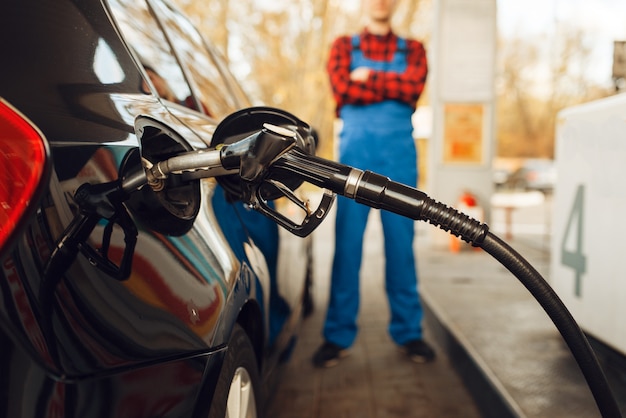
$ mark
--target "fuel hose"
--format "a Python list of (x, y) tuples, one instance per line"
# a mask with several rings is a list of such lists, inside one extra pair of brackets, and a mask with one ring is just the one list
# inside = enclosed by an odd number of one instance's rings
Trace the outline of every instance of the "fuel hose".
[(490, 231), (487, 225), (427, 196), (423, 191), (392, 181), (387, 177), (368, 171), (364, 171), (310, 155), (296, 149), (284, 155), (276, 161), (273, 169), (284, 170), (300, 177), (312, 184), (322, 187), (371, 207), (389, 211), (412, 219), (425, 221), (434, 225), (487, 252), (513, 274), (527, 289), (549, 316), (571, 351), (585, 378), (600, 412), (604, 418), (621, 417), (620, 410), (600, 364), (586, 337), (562, 301), (541, 275), (521, 255)]

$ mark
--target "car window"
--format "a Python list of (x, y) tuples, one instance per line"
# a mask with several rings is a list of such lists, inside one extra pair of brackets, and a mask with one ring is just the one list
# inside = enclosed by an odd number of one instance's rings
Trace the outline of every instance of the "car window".
[[(199, 106), (194, 99), (189, 86), (172, 49), (157, 21), (146, 3), (142, 1), (116, 0), (110, 0), (108, 3), (118, 26), (124, 37), (137, 56), (144, 68), (152, 85), (153, 89), (160, 97), (173, 103), (184, 105), (195, 110), (199, 110)], [(147, 93), (151, 91), (150, 87), (144, 82), (141, 89)]]
[(211, 115), (222, 118), (244, 106), (249, 106), (248, 102), (237, 83), (232, 78), (223, 64), (215, 55), (205, 43), (202, 37), (189, 20), (168, 3), (161, 0), (149, 0), (149, 4), (154, 10), (162, 24), (165, 32), (172, 44), (191, 85), (194, 94), (198, 96), (202, 106), (208, 108)]

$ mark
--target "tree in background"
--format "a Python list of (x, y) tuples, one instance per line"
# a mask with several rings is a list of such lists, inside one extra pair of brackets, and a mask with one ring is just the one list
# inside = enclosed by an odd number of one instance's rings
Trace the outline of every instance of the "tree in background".
[[(205, 37), (218, 46), (231, 68), (256, 103), (280, 108), (292, 113), (313, 126), (319, 133), (320, 141), (319, 154), (330, 158), (333, 154), (334, 104), (325, 68), (331, 43), (337, 35), (356, 32), (362, 25), (360, 1), (330, 0), (241, 0), (235, 1), (213, 0), (175, 0), (176, 4), (190, 17)], [(427, 45), (431, 27), (431, 0), (399, 0), (396, 28), (400, 35), (413, 37), (423, 40)], [(422, 99), (420, 105), (427, 101)]]
[(552, 40), (544, 39), (500, 39), (498, 48), (499, 54), (497, 90), (497, 154), (501, 157), (525, 157), (554, 158), (554, 139), (557, 113), (566, 107), (607, 96), (614, 92), (610, 89), (597, 87), (587, 76), (591, 53), (591, 49), (582, 30), (563, 25)]
[[(359, 0), (174, 0), (193, 20), (205, 37), (218, 46), (233, 71), (257, 104), (278, 107), (291, 112), (317, 129), (320, 137), (319, 153), (326, 157), (333, 157), (334, 108), (325, 68), (329, 47), (336, 35), (357, 31), (363, 22)], [(554, 157), (554, 131), (557, 112), (565, 107), (613, 94), (613, 90), (596, 87), (587, 79), (585, 71), (591, 52), (584, 33), (579, 29), (561, 25), (553, 39), (500, 39), (498, 47), (497, 108), (497, 155), (503, 157)], [(428, 49), (433, 22), (433, 5), (436, 0), (399, 0), (394, 26), (400, 35), (421, 39)], [(420, 102), (420, 106), (428, 105), (428, 84)]]

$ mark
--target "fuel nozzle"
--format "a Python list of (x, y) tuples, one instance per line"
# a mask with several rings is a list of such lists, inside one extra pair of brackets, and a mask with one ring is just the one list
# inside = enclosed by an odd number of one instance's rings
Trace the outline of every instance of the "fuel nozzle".
[[(293, 115), (282, 110), (268, 107), (252, 107), (231, 114), (219, 124), (213, 136), (212, 146), (220, 150), (220, 157), (225, 168), (239, 167), (237, 174), (227, 175), (216, 178), (232, 200), (242, 200), (258, 211), (264, 214), (295, 235), (305, 236), (311, 233), (324, 219), (335, 199), (335, 193), (324, 190), (316, 209), (311, 209), (308, 202), (303, 200), (295, 191), (307, 180), (305, 175), (295, 175), (292, 171), (282, 169), (280, 162), (293, 152), (312, 157), (315, 153), (316, 140), (314, 131), (310, 126)], [(268, 202), (285, 196), (305, 213), (301, 220), (295, 221), (286, 217), (271, 207)], [(304, 169), (299, 174), (308, 172)]]
[[(299, 198), (289, 185), (281, 181), (281, 176), (273, 168), (274, 164), (296, 146), (298, 142), (298, 133), (294, 130), (271, 124), (265, 123), (260, 131), (251, 135), (247, 138), (230, 145), (223, 147), (220, 153), (222, 162), (225, 168), (233, 168), (238, 166), (241, 185), (241, 196), (242, 200), (258, 211), (266, 215), (285, 228), (296, 235), (303, 236), (309, 235), (324, 219), (334, 201), (335, 194), (325, 191), (316, 210), (310, 210), (308, 203)], [(267, 202), (276, 196), (276, 192), (297, 205), (305, 214), (302, 221), (297, 223), (286, 217), (271, 207)]]
[(224, 168), (229, 169), (239, 169), (239, 177), (245, 182), (251, 184), (262, 182), (267, 173), (269, 166), (277, 159), (290, 149), (294, 147), (296, 143), (296, 134), (294, 131), (271, 124), (265, 123), (261, 130), (238, 142), (221, 147), (220, 154), (220, 159)]

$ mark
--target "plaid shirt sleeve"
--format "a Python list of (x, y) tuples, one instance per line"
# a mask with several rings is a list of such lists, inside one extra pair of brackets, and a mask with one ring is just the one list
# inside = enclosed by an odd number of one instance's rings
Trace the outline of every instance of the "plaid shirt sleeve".
[(425, 50), (423, 46), (420, 42), (413, 40), (407, 40), (407, 67), (404, 73), (390, 72), (382, 72), (376, 71), (371, 74), (366, 84), (371, 86), (373, 90), (378, 91), (383, 95), (384, 99), (398, 100), (408, 104), (415, 109), (418, 100), (424, 89), (428, 70)]
[[(373, 71), (366, 82), (350, 81), (351, 39), (348, 35), (336, 39), (331, 48), (327, 68), (337, 111), (345, 104), (370, 104), (389, 99), (402, 101), (415, 108), (418, 100), (424, 88), (428, 69), (425, 50), (422, 44), (415, 40), (407, 40), (407, 68), (405, 73)], [(387, 59), (391, 59), (394, 51), (386, 48), (390, 53)], [(368, 49), (366, 45), (362, 45), (365, 54)]]
[(358, 82), (350, 80), (350, 72), (351, 54), (352, 48), (350, 36), (344, 36), (336, 39), (333, 43), (331, 48), (327, 67), (330, 83), (338, 112), (341, 107), (346, 104), (368, 104), (384, 100), (383, 96), (374, 90), (366, 83)]

